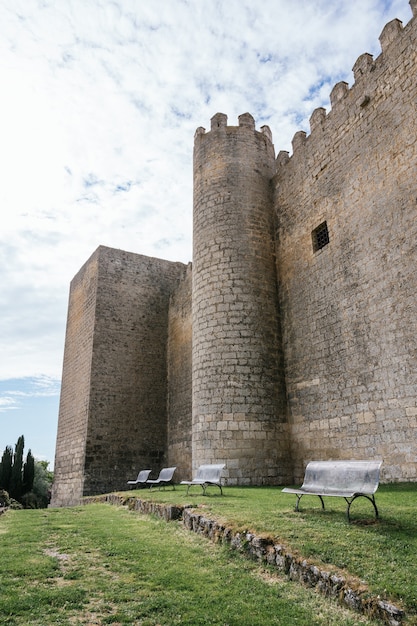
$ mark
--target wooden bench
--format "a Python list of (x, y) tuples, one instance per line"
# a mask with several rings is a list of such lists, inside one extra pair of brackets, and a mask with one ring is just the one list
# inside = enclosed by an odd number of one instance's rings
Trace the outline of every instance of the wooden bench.
[(205, 495), (207, 487), (211, 485), (219, 487), (221, 493), (222, 495), (221, 474), (225, 464), (207, 464), (205, 465), (201, 465), (198, 469), (195, 478), (190, 481), (181, 481), (180, 484), (187, 485), (187, 496), (191, 486), (198, 485), (203, 489), (203, 495)]
[(342, 460), (338, 461), (313, 461), (308, 463), (305, 471), (304, 482), (299, 489), (289, 488), (281, 489), (286, 493), (294, 493), (297, 497), (295, 511), (299, 511), (299, 504), (303, 495), (315, 495), (320, 498), (323, 510), (324, 506), (323, 496), (342, 497), (347, 501), (347, 518), (350, 523), (350, 508), (353, 501), (359, 497), (365, 497), (372, 503), (375, 513), (375, 518), (379, 515), (374, 496), (379, 484), (379, 475), (382, 461), (354, 461)]

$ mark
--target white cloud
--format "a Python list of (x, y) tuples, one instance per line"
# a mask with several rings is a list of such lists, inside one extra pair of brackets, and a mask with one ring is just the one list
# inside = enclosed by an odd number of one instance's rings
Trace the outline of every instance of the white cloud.
[(0, 379), (39, 375), (60, 378), (69, 281), (99, 244), (184, 262), (191, 260), (192, 202), (192, 154), (194, 130), (199, 126), (209, 127), (211, 117), (218, 111), (228, 114), (230, 124), (236, 124), (239, 113), (252, 112), (258, 127), (266, 123), (272, 128), (276, 150), (291, 149), (291, 139), (298, 129), (308, 130), (308, 120), (315, 107), (328, 105), (329, 94), (335, 82), (342, 79), (352, 83), (351, 67), (362, 52), (380, 53), (378, 37), (385, 23), (397, 16), (405, 22), (412, 18), (407, 0), (314, 0), (257, 0), (140, 0), (88, 0), (57, 0), (4, 0), (0, 8), (0, 40), (2, 97), (0, 103), (1, 162), (2, 180), (0, 200), (4, 213), (0, 235), (2, 286), (0, 305)]
[(55, 397), (59, 391), (59, 385), (57, 379), (43, 375), (38, 377), (26, 377), (22, 379), (10, 380), (6, 382), (4, 381), (0, 383), (0, 412), (12, 408), (16, 409), (21, 401), (30, 398), (36, 398)]
[(6, 396), (0, 397), (0, 412), (14, 410), (16, 407), (16, 401), (14, 397), (12, 396), (4, 395)]

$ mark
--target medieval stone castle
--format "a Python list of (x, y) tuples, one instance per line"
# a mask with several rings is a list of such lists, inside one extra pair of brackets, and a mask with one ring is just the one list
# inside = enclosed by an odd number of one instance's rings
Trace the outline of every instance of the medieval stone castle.
[(331, 110), (315, 109), (310, 118), (310, 135), (298, 131), (293, 138), (293, 153), (275, 152), (269, 127), (256, 128), (251, 114), (240, 115), (238, 126), (227, 125), (227, 116), (218, 112), (211, 120), (211, 129), (198, 128), (195, 134), (193, 263), (186, 265), (100, 246), (71, 281), (52, 500), (55, 506), (77, 504), (83, 495), (119, 490), (141, 469), (177, 466), (176, 480), (189, 479), (200, 463), (226, 463), (224, 476), (228, 485), (276, 485), (301, 481), (307, 461), (314, 459), (383, 459), (383, 481), (417, 481), (417, 0), (410, 0), (413, 17), (406, 26), (394, 18), (380, 33), (381, 54), (376, 58), (364, 53), (353, 66), (354, 84), (338, 83), (330, 93)]

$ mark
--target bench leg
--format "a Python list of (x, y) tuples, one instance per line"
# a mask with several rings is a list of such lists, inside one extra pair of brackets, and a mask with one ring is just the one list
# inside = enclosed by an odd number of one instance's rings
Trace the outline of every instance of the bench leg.
[(208, 487), (209, 486), (215, 486), (219, 487), (221, 495), (223, 495), (222, 488), (223, 487), (219, 484), (215, 483), (205, 483), (202, 485), (203, 491), (203, 495), (206, 495), (206, 490)]
[[(203, 483), (199, 485), (202, 489), (203, 493), (202, 495), (206, 496), (206, 490), (210, 485), (219, 487), (221, 495), (223, 495), (222, 487), (220, 484), (214, 483)], [(186, 495), (188, 495), (189, 490), (192, 485), (188, 485)], [(174, 488), (175, 490), (175, 485)]]
[[(203, 493), (202, 495), (205, 495), (205, 486), (203, 484), (199, 484), (199, 485), (202, 489)], [(187, 487), (186, 495), (188, 495), (190, 488), (194, 485), (189, 484)]]
[(321, 502), (322, 508), (323, 511), (325, 508), (324, 502), (322, 496), (318, 494), (296, 494), (297, 498), (295, 509), (296, 512), (299, 512), (299, 503), (303, 495), (317, 495), (319, 498)]
[(350, 507), (353, 502), (356, 498), (363, 497), (369, 500), (372, 504), (374, 508), (375, 514), (375, 519), (379, 519), (379, 513), (376, 505), (375, 496), (373, 495), (369, 496), (365, 494), (357, 494), (350, 499), (346, 498), (345, 499), (347, 503), (348, 504), (346, 513), (348, 522), (350, 523), (351, 519), (350, 518)]
[(220, 490), (221, 495), (223, 495), (222, 487), (221, 484), (215, 483), (208, 483), (207, 485), (206, 483), (206, 488), (211, 485), (212, 486), (217, 486)]

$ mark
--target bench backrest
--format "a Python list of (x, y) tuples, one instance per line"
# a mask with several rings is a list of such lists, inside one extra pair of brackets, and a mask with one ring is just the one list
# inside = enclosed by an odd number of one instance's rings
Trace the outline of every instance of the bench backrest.
[(167, 481), (171, 480), (176, 469), (176, 467), (173, 467), (169, 468), (163, 468), (160, 472), (158, 479), (159, 480), (163, 481)]
[(221, 473), (226, 464), (211, 464), (209, 465), (201, 465), (197, 470), (196, 479), (201, 480), (206, 480), (210, 482), (218, 482), (220, 479)]
[(307, 490), (327, 489), (336, 491), (341, 490), (348, 490), (360, 493), (373, 494), (378, 489), (380, 468), (383, 461), (350, 461), (342, 460), (340, 461), (315, 461), (309, 462), (306, 468), (303, 486), (301, 487)]
[(151, 470), (141, 470), (138, 474), (136, 481), (137, 482), (146, 482), (151, 472)]

